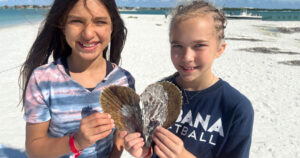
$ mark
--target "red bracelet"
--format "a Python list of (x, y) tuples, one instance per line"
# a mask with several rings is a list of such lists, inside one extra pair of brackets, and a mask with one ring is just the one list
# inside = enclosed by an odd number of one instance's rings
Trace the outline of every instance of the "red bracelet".
[(74, 139), (75, 133), (74, 133), (70, 135), (69, 144), (70, 148), (72, 152), (75, 156), (75, 158), (77, 158), (82, 152), (83, 151), (79, 151), (75, 146)]
[(151, 147), (150, 147), (147, 154), (143, 157), (146, 158), (151, 155)]

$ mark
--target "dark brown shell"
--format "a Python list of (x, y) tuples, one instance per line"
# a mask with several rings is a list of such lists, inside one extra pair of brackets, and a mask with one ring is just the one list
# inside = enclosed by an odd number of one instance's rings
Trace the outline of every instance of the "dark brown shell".
[(126, 105), (133, 106), (139, 106), (139, 97), (135, 92), (135, 91), (128, 87), (113, 85), (115, 86), (110, 86), (104, 90), (101, 94), (100, 99), (100, 104), (102, 108), (105, 113), (109, 113), (112, 117), (112, 118), (115, 122), (115, 125), (121, 130), (126, 130), (125, 125), (126, 122), (123, 121), (121, 111), (122, 106)]

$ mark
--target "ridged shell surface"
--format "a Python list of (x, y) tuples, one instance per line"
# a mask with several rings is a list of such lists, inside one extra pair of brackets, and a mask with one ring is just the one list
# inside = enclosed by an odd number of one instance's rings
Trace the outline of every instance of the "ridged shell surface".
[(100, 100), (100, 104), (102, 108), (105, 113), (109, 113), (112, 117), (112, 118), (115, 122), (116, 126), (121, 130), (127, 130), (125, 127), (126, 122), (123, 117), (122, 114), (121, 110), (123, 106), (139, 106), (139, 97), (135, 92), (135, 91), (128, 87), (120, 86), (115, 86), (115, 85), (107, 88), (101, 93)]
[(129, 132), (141, 132), (147, 147), (151, 146), (152, 140), (152, 135), (154, 131), (157, 126), (162, 126), (166, 128), (170, 127), (176, 120), (180, 112), (182, 104), (182, 98), (181, 91), (171, 82), (164, 81), (152, 84), (146, 87), (145, 91), (139, 96), (131, 88), (120, 86), (111, 86), (105, 89), (101, 94), (100, 99), (100, 103), (104, 112), (110, 114), (114, 120), (116, 125), (119, 130), (125, 130)]

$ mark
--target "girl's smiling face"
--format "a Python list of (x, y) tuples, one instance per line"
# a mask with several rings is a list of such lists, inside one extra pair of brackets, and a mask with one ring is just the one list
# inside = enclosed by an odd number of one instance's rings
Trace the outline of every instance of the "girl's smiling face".
[(78, 59), (93, 60), (98, 58), (102, 58), (102, 54), (103, 50), (107, 47), (111, 39), (112, 25), (111, 18), (106, 8), (100, 1), (96, 0), (86, 0), (86, 5), (84, 0), (79, 0), (71, 10), (68, 15), (66, 23), (64, 30), (65, 37), (68, 44), (72, 49), (72, 56)]
[(173, 64), (179, 73), (181, 79), (187, 83), (194, 83), (200, 80), (204, 80), (209, 78), (212, 73), (211, 70), (214, 60), (222, 54), (225, 48), (226, 44), (218, 39), (215, 27), (214, 21), (211, 15), (197, 16), (199, 17), (189, 18), (181, 21), (177, 21), (173, 26), (170, 31), (171, 57)]

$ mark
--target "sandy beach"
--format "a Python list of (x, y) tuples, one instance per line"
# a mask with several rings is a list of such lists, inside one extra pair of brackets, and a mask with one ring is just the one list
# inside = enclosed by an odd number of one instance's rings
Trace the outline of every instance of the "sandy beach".
[[(248, 97), (252, 103), (255, 113), (255, 118), (250, 156), (252, 158), (300, 158), (300, 78), (300, 21), (289, 22), (275, 21), (247, 20), (229, 20), (227, 26), (225, 33), (227, 45), (226, 51), (220, 58), (216, 60), (213, 69), (217, 76), (228, 82)], [(25, 122), (23, 118), (22, 105), (18, 106), (20, 96), (18, 84), (19, 69), (27, 54), (38, 32), (39, 23), (33, 24), (29, 23), (13, 27), (5, 28), (0, 28), (0, 45), (1, 51), (0, 66), (0, 88), (0, 158), (25, 158)], [(122, 15), (128, 30), (128, 36), (124, 50), (122, 55), (121, 66), (131, 72), (136, 80), (136, 89), (139, 94), (143, 91), (146, 86), (162, 78), (175, 72), (170, 59), (168, 36), (169, 19), (167, 19), (162, 15)], [(127, 158), (131, 157), (125, 152), (122, 157)]]

